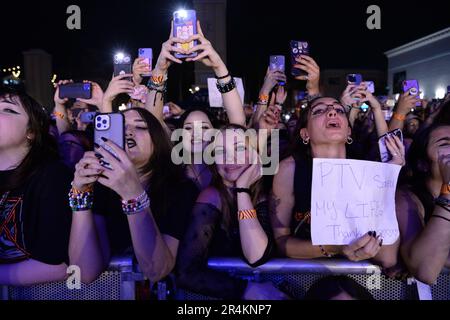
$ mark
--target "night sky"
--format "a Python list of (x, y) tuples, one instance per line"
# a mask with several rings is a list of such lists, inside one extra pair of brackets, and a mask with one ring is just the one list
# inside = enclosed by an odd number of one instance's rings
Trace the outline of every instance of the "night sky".
[[(387, 62), (383, 52), (450, 26), (447, 6), (444, 1), (423, 1), (419, 3), (408, 1), (297, 1), (276, 0), (272, 2), (228, 0), (228, 66), (234, 75), (243, 77), (248, 85), (255, 87), (261, 82), (267, 66), (269, 54), (288, 54), (289, 39), (309, 41), (313, 56), (322, 68), (368, 68), (386, 70)], [(0, 67), (22, 65), (22, 51), (32, 48), (41, 48), (53, 55), (54, 72), (61, 78), (88, 79), (110, 78), (112, 71), (112, 55), (119, 48), (136, 55), (138, 47), (152, 47), (156, 58), (163, 41), (167, 40), (170, 29), (170, 20), (173, 11), (182, 6), (189, 9), (190, 1), (135, 0), (123, 1), (69, 1), (1, 1), (0, 6), (2, 44), (0, 52)], [(69, 31), (66, 27), (66, 8), (72, 4), (80, 5), (82, 12), (82, 31)], [(366, 28), (366, 7), (374, 3), (381, 7), (382, 29), (373, 31)], [(173, 71), (175, 75), (192, 69), (192, 65), (184, 65)], [(258, 88), (250, 88), (254, 96)]]

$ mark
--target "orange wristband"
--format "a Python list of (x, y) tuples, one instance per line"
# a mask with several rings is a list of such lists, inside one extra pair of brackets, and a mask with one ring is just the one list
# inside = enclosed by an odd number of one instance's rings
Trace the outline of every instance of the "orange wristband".
[(394, 112), (392, 116), (395, 119), (399, 121), (405, 121), (406, 117), (407, 116), (399, 114), (395, 112)]
[(450, 184), (443, 184), (441, 190), (441, 194), (444, 195), (449, 195), (450, 193)]
[(64, 115), (63, 113), (56, 111), (52, 113), (57, 117), (58, 117), (63, 120), (65, 116)]
[(259, 94), (258, 103), (261, 104), (267, 104), (269, 99), (269, 96), (267, 95), (261, 94), (260, 96)]
[(238, 219), (240, 220), (251, 219), (255, 219), (257, 218), (257, 214), (255, 209), (250, 209), (252, 210), (242, 210), (238, 211)]

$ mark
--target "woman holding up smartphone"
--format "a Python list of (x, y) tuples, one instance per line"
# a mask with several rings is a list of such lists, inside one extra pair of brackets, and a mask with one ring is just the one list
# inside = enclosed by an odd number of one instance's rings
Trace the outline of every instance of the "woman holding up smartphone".
[(267, 199), (262, 190), (261, 172), (262, 168), (256, 149), (245, 134), (245, 128), (237, 125), (229, 125), (221, 129), (214, 142), (214, 155), (216, 164), (213, 170), (212, 184), (200, 194), (194, 207), (191, 219), (184, 239), (181, 244), (177, 264), (177, 280), (180, 286), (197, 293), (218, 298), (233, 299), (264, 299), (268, 300), (283, 299), (288, 298), (269, 282), (265, 283), (248, 282), (244, 280), (232, 277), (225, 273), (208, 269), (208, 258), (213, 256), (226, 257), (242, 257), (250, 266), (255, 267), (265, 263), (271, 256), (273, 248), (273, 241), (271, 233)]
[[(272, 227), (278, 248), (284, 255), (294, 258), (306, 259), (324, 257), (330, 257), (337, 254), (346, 256), (350, 260), (357, 261), (370, 259), (386, 268), (396, 264), (398, 244), (382, 247), (382, 239), (373, 232), (364, 235), (347, 246), (313, 246), (311, 241), (310, 226), (311, 194), (312, 184), (312, 164), (313, 158), (332, 158), (343, 159), (347, 158), (346, 144), (352, 144), (351, 131), (346, 108), (334, 98), (322, 97), (310, 101), (305, 109), (301, 114), (296, 131), (297, 137), (295, 149), (292, 156), (280, 162), (279, 170), (274, 179), (271, 201), (271, 207)], [(397, 137), (387, 139), (387, 147), (394, 157), (390, 163), (400, 165), (404, 164), (404, 146)]]
[[(181, 39), (173, 37), (173, 22), (169, 40), (162, 44), (162, 48), (148, 85), (149, 89), (146, 105), (146, 109), (162, 122), (164, 121), (163, 108), (163, 93), (165, 92), (167, 84), (167, 73), (170, 66), (174, 63), (182, 64), (182, 60), (175, 58), (174, 53), (190, 54), (194, 52), (198, 52), (197, 56), (193, 58), (186, 58), (185, 62), (195, 61), (199, 61), (208, 67), (212, 68), (216, 76), (218, 85), (222, 88), (222, 96), (225, 109), (229, 118), (229, 122), (234, 124), (245, 125), (245, 115), (243, 109), (242, 102), (237, 91), (235, 83), (226, 66), (211, 44), (204, 36), (199, 22), (197, 22), (198, 34), (194, 35), (188, 39)], [(215, 124), (211, 115), (204, 108), (192, 108), (184, 113), (180, 121), (188, 136), (184, 139), (191, 145), (186, 145), (185, 152), (190, 152), (194, 160), (194, 153), (202, 153), (209, 142), (205, 138), (205, 131), (214, 128)], [(203, 162), (186, 164), (186, 171), (187, 175), (197, 186), (199, 190), (205, 189), (209, 184), (211, 180), (211, 173), (206, 164)], [(199, 44), (186, 51), (176, 46), (177, 43), (186, 43), (197, 40)], [(194, 131), (194, 127), (199, 129)]]
[(49, 134), (49, 118), (44, 108), (28, 95), (8, 88), (0, 87), (0, 285), (23, 286), (46, 282), (61, 281), (67, 277), (67, 268), (70, 264), (68, 251), (71, 220), (70, 209), (67, 203), (67, 194), (70, 189), (71, 173), (58, 159), (57, 143)]
[(125, 111), (125, 150), (120, 149), (114, 142), (107, 140), (104, 147), (96, 146), (95, 152), (87, 152), (82, 160), (77, 164), (73, 186), (69, 198), (73, 213), (73, 220), (70, 247), (71, 256), (84, 273), (90, 274), (92, 280), (107, 266), (112, 254), (121, 254), (132, 248), (142, 271), (152, 281), (157, 281), (165, 277), (173, 268), (177, 254), (179, 241), (184, 236), (184, 229), (193, 204), (198, 194), (193, 184), (185, 178), (182, 169), (173, 164), (171, 157), (172, 146), (160, 122), (145, 109), (137, 108)]

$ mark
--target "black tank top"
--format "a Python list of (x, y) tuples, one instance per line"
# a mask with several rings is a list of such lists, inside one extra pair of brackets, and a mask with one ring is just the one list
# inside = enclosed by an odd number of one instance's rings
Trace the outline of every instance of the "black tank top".
[(311, 240), (311, 220), (310, 216), (311, 202), (312, 176), (312, 159), (305, 159), (304, 157), (294, 156), (295, 163), (294, 186), (295, 205), (292, 213), (291, 228), (291, 232), (296, 237), (305, 240)]

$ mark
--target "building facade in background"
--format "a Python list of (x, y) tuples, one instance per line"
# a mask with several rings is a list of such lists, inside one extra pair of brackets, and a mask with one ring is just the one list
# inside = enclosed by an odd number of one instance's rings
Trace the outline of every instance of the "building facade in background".
[(424, 98), (431, 99), (442, 99), (447, 92), (447, 88), (450, 84), (450, 27), (443, 30), (386, 52), (385, 53), (388, 59), (388, 85), (390, 89), (390, 94), (402, 93), (402, 82), (405, 80), (418, 80), (420, 88)]

